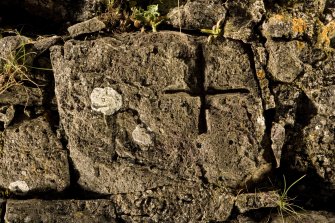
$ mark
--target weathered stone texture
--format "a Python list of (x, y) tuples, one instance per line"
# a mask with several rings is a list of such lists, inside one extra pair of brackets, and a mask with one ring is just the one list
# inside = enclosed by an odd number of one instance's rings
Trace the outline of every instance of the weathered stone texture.
[(96, 17), (91, 19), (74, 25), (69, 27), (68, 30), (69, 33), (72, 38), (74, 38), (83, 34), (89, 34), (91, 33), (100, 31), (106, 27), (106, 25)]
[(41, 117), (36, 119), (23, 122), (7, 128), (1, 135), (0, 160), (0, 187), (5, 188), (16, 194), (24, 194), (33, 191), (63, 191), (69, 184), (69, 169), (67, 159), (67, 153), (63, 149), (61, 144), (54, 135), (45, 119)]
[(287, 38), (292, 39), (297, 38), (301, 38), (305, 36), (312, 38), (314, 34), (314, 28), (316, 20), (314, 16), (303, 13), (298, 13), (293, 14), (287, 13), (277, 13), (279, 14), (274, 13), (269, 15), (267, 19), (262, 25), (262, 33), (265, 37), (270, 38)]
[(7, 128), (8, 126), (12, 121), (14, 117), (15, 113), (15, 109), (13, 105), (9, 106), (1, 106), (0, 109), (0, 122), (3, 122), (4, 126), (4, 128)]
[(140, 193), (123, 194), (112, 196), (113, 201), (116, 203), (116, 212), (127, 222), (198, 222), (223, 221), (228, 218), (232, 210), (235, 198), (227, 193), (223, 189), (215, 188), (217, 189), (205, 188), (194, 183), (186, 182), (185, 183), (162, 187)]
[[(0, 190), (5, 191), (0, 196), (32, 194), (44, 196), (50, 191), (66, 196), (64, 189), (79, 188), (91, 195), (110, 196), (110, 200), (7, 200), (5, 222), (221, 222), (231, 220), (237, 214), (236, 222), (256, 222), (252, 213), (269, 211), (278, 206), (279, 195), (275, 192), (252, 193), (232, 195), (251, 188), (257, 189), (259, 182), (282, 171), (292, 180), (296, 172), (306, 172), (308, 178), (297, 191), (318, 188), (320, 194), (304, 196), (310, 199), (305, 206), (312, 205), (315, 196), (322, 201), (335, 189), (335, 86), (335, 20), (335, 2), (328, 0), (198, 0), (188, 0), (172, 1), (166, 0), (136, 1), (140, 5), (158, 4), (167, 26), (161, 28), (180, 28), (194, 35), (197, 29), (210, 28), (220, 20), (221, 34), (207, 42), (205, 37), (169, 31), (154, 33), (116, 33), (111, 27), (121, 26), (131, 21), (126, 7), (120, 10), (117, 6), (135, 1), (114, 1), (114, 10), (124, 15), (104, 14), (104, 20), (111, 22), (112, 26), (106, 25), (96, 17), (112, 2), (105, 0), (60, 1), (56, 0), (38, 1), (34, 0), (14, 1), (2, 0), (0, 6), (18, 6), (35, 15), (68, 25), (74, 22), (82, 22), (67, 28), (70, 36), (30, 39), (8, 31), (0, 41), (0, 71), (9, 66), (7, 62), (22, 48), (26, 53), (25, 69), (29, 78), (0, 93)], [(42, 117), (53, 106), (58, 106), (61, 126), (53, 126), (68, 144), (69, 154), (64, 149), (49, 126), (49, 121)], [(311, 211), (298, 220), (284, 215), (284, 222), (333, 222), (334, 217), (331, 213)], [(42, 64), (50, 66), (48, 51), (51, 46), (51, 59), (55, 80), (56, 99), (52, 99), (54, 86), (51, 74), (31, 67)], [(283, 216), (269, 213), (269, 221), (278, 222), (283, 220)], [(128, 21), (113, 21), (118, 17), (126, 17)], [(73, 168), (71, 183), (69, 170)], [(318, 178), (318, 182), (306, 182)], [(56, 116), (52, 121), (59, 122)], [(291, 190), (289, 195), (298, 192)], [(23, 117), (23, 113), (31, 118)]]
[(268, 69), (271, 74), (275, 80), (287, 83), (291, 83), (303, 72), (304, 68), (303, 63), (299, 57), (303, 52), (304, 46), (305, 48), (305, 43), (299, 41), (283, 42), (276, 42), (268, 41), (266, 44), (267, 49), (269, 54)]
[[(59, 55), (60, 49), (55, 48), (53, 52), (53, 62), (56, 73), (56, 91), (63, 125), (69, 138), (69, 146), (72, 158), (81, 175), (79, 182), (88, 189), (105, 193), (116, 193), (138, 191), (166, 184), (171, 180), (169, 176), (161, 175), (156, 170), (174, 171), (179, 175), (196, 180), (198, 176), (190, 175), (183, 170), (187, 167), (193, 174), (196, 170), (197, 149), (194, 142), (198, 132), (197, 128), (200, 104), (200, 100), (185, 93), (175, 94), (166, 94), (170, 91), (188, 91), (196, 85), (197, 79), (195, 75), (195, 56), (196, 48), (186, 37), (171, 33), (164, 33), (165, 39), (162, 43), (161, 34), (140, 35), (124, 35), (119, 39), (105, 38), (90, 43), (86, 42), (67, 42), (64, 47), (64, 56)], [(122, 107), (117, 113), (104, 116), (100, 113), (92, 110), (89, 96), (95, 88), (109, 86), (122, 95)], [(139, 146), (132, 137), (134, 129), (139, 125), (150, 132), (153, 145)], [(93, 72), (95, 67), (101, 69), (105, 67), (105, 72)], [(129, 185), (127, 179), (132, 179), (133, 184)], [(181, 45), (177, 46), (176, 38)], [(88, 162), (81, 162), (84, 158)], [(184, 139), (180, 141), (175, 139)]]
[(278, 193), (273, 191), (269, 191), (271, 192), (264, 192), (254, 193), (242, 194), (238, 195), (236, 199), (235, 204), (241, 213), (245, 213), (248, 211), (257, 209), (262, 208), (275, 208), (278, 206), (278, 202), (280, 198)]
[(302, 77), (298, 83), (302, 88), (315, 107), (317, 114), (311, 119), (309, 124), (304, 128), (303, 132), (306, 145), (306, 151), (319, 175), (331, 184), (334, 189), (335, 183), (335, 143), (334, 139), (335, 135), (334, 129), (335, 107), (335, 81), (334, 77), (335, 71), (335, 55), (333, 51), (326, 60), (319, 62), (315, 68), (310, 70)]
[(266, 11), (263, 0), (242, 0), (238, 1), (232, 0), (228, 0), (226, 4), (229, 12), (229, 16), (226, 20), (224, 27), (224, 35), (225, 37), (243, 41), (244, 42), (248, 42), (255, 37), (254, 28), (261, 20)]
[[(1, 95), (0, 99), (0, 103), (5, 104), (11, 104), (30, 105), (34, 104), (37, 105), (41, 105), (43, 100), (42, 96), (42, 92), (39, 88), (34, 88), (24, 87), (23, 84), (19, 84), (23, 78), (26, 80), (32, 77), (25, 71), (26, 67), (22, 67), (22, 70), (24, 70), (24, 75), (16, 70), (21, 69), (21, 64), (28, 65), (32, 65), (33, 58), (34, 56), (27, 52), (24, 56), (24, 61), (22, 61), (23, 50), (25, 49), (25, 45), (30, 45), (32, 41), (29, 38), (17, 35), (18, 36), (11, 36), (5, 37), (0, 39), (0, 69), (1, 73), (0, 84)], [(14, 82), (8, 79), (14, 77), (17, 79), (17, 83)], [(12, 74), (16, 72), (16, 75)], [(20, 58), (21, 60), (17, 59)], [(20, 78), (18, 77), (23, 76)]]
[[(184, 6), (177, 7), (170, 11), (166, 18), (170, 19), (167, 21), (176, 28), (189, 29), (193, 29), (198, 30), (206, 28), (211, 29), (213, 25), (215, 25), (220, 19), (224, 19), (226, 15), (226, 9), (223, 4), (211, 2), (212, 1), (188, 1)], [(202, 7), (205, 3), (208, 7)]]
[(259, 111), (260, 102), (256, 100), (251, 96), (236, 94), (226, 94), (228, 95), (212, 96), (208, 97), (208, 101), (209, 109), (207, 113), (208, 132), (199, 137), (199, 143), (201, 146), (201, 153), (204, 161), (203, 165), (205, 170), (205, 175), (211, 183), (222, 185), (236, 186), (248, 180), (256, 179), (261, 175), (268, 171), (270, 167), (263, 159), (260, 143), (264, 129), (264, 120), (262, 115)]
[[(188, 36), (173, 32), (162, 32), (149, 34), (124, 34), (110, 38), (103, 38), (92, 41), (67, 41), (63, 47), (53, 47), (52, 52), (52, 62), (55, 70), (56, 92), (62, 124), (69, 141), (68, 145), (73, 162), (80, 175), (78, 183), (86, 189), (100, 193), (144, 196), (149, 189), (160, 191), (161, 196), (156, 195), (158, 200), (163, 196), (172, 196), (173, 200), (178, 200), (173, 190), (188, 191), (195, 205), (219, 197), (204, 194), (211, 193), (204, 188), (203, 195), (197, 193), (198, 188), (204, 183), (233, 187), (240, 185), (247, 181), (256, 179), (267, 171), (269, 166), (262, 156), (261, 144), (265, 128), (261, 100), (258, 96), (257, 85), (247, 53), (241, 44), (233, 41), (217, 41), (217, 47), (203, 46), (204, 38), (199, 42)], [(183, 217), (183, 210), (188, 213), (186, 203), (176, 207), (171, 204), (168, 212), (157, 218), (153, 211), (145, 211), (153, 219), (167, 219), (171, 217), (178, 219), (196, 219), (197, 213), (193, 211)], [(199, 219), (225, 220), (229, 213), (220, 211), (214, 216), (215, 211), (208, 206), (203, 208), (198, 212), (210, 215)], [(214, 56), (217, 51), (222, 58), (217, 60)], [(233, 58), (229, 65), (224, 63)], [(166, 191), (156, 188), (170, 188)], [(200, 67), (206, 63), (204, 71)], [(190, 211), (199, 206), (192, 206)], [(228, 203), (227, 210), (232, 208)], [(193, 186), (187, 186), (191, 181)]]
[(111, 223), (116, 222), (115, 207), (110, 200), (40, 200), (35, 199), (31, 200), (8, 200), (6, 206), (5, 222), (24, 222), (28, 223), (43, 222), (49, 222), (62, 223), (60, 222), (75, 223), (79, 222), (88, 223)]
[(237, 41), (227, 40), (220, 41), (216, 41), (210, 44), (204, 45), (203, 55), (204, 59), (205, 78), (205, 90), (233, 90), (237, 89), (243, 92), (251, 92), (252, 95), (258, 96), (257, 88), (257, 84), (254, 75), (252, 71), (252, 65), (250, 61), (246, 47), (241, 43)]
[(297, 223), (303, 222), (314, 223), (321, 223), (319, 222), (326, 223), (331, 223), (335, 222), (335, 217), (334, 213), (330, 212), (322, 211), (309, 211), (307, 212), (301, 212), (303, 213), (298, 212), (297, 215), (295, 214), (284, 216), (285, 217), (278, 215), (277, 216), (273, 218), (272, 223), (279, 223), (283, 222), (283, 218), (284, 218), (284, 222)]
[(206, 112), (206, 116), (208, 127), (208, 132), (199, 136), (199, 144), (203, 146), (200, 150), (203, 157), (206, 174), (210, 182), (217, 184), (230, 185), (236, 185), (254, 177), (262, 172), (270, 169), (264, 160), (260, 144), (264, 136), (265, 126), (264, 118), (262, 112), (262, 102), (258, 95), (258, 88), (248, 55), (242, 44), (234, 41), (226, 40), (222, 42), (218, 41), (204, 47), (205, 73), (205, 81), (204, 86), (207, 92), (212, 95), (206, 97), (208, 109)]
[(266, 70), (267, 61), (268, 61), (266, 48), (261, 44), (259, 43), (253, 43), (251, 46), (253, 54), (256, 76), (259, 85), (260, 91), (264, 105), (264, 109), (266, 110), (275, 108), (276, 104), (275, 103), (274, 97), (271, 91), (270, 90), (270, 83), (268, 77), (268, 73)]

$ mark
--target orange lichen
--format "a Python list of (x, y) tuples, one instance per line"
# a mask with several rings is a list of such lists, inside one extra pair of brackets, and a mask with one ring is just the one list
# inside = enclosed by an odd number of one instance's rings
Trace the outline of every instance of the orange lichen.
[(265, 78), (265, 74), (264, 70), (258, 70), (256, 73), (257, 77), (260, 79), (264, 79)]
[(305, 21), (301, 18), (293, 18), (292, 21), (292, 31), (296, 33), (301, 34), (305, 32), (307, 28), (307, 25)]
[(321, 21), (317, 22), (319, 23), (320, 30), (318, 36), (316, 46), (318, 48), (330, 48), (330, 39), (334, 38), (335, 36), (335, 21), (332, 21), (326, 25), (324, 25)]

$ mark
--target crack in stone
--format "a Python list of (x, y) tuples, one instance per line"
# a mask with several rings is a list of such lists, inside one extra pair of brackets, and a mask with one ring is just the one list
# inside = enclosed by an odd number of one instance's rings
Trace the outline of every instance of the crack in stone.
[(1, 212), (0, 215), (1, 213), (0, 218), (0, 223), (5, 223), (5, 219), (6, 209), (6, 201), (5, 201), (1, 204), (0, 205), (0, 210)]

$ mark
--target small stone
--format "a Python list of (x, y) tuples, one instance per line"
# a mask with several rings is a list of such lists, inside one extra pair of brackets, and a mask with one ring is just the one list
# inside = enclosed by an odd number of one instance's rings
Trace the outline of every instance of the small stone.
[(91, 106), (94, 111), (97, 111), (102, 113), (105, 115), (111, 115), (118, 111), (122, 106), (122, 96), (116, 91), (112, 88), (108, 87), (104, 88), (94, 88), (90, 96), (91, 102)]
[(275, 156), (276, 164), (277, 169), (280, 165), (280, 160), (282, 152), (282, 148), (284, 144), (285, 140), (285, 129), (283, 125), (279, 123), (273, 123), (273, 125), (271, 129), (271, 137), (272, 143), (271, 147)]
[(25, 194), (29, 191), (29, 187), (25, 181), (18, 180), (18, 181), (13, 182), (9, 184), (9, 187), (8, 187), (10, 191), (16, 194)]
[(101, 30), (105, 28), (106, 26), (104, 23), (97, 18), (96, 17), (91, 19), (74, 25), (69, 27), (68, 30), (72, 38), (76, 37), (83, 34), (87, 34), (100, 31)]

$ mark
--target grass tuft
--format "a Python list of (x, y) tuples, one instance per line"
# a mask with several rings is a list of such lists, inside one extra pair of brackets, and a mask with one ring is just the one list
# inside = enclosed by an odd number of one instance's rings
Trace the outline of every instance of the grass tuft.
[(17, 47), (9, 53), (9, 55), (0, 57), (0, 95), (4, 94), (8, 90), (16, 86), (22, 86), (25, 90), (27, 94), (27, 104), (28, 102), (29, 95), (27, 90), (26, 85), (32, 85), (40, 89), (38, 84), (30, 77), (30, 69), (36, 69), (49, 70), (51, 69), (40, 68), (36, 68), (30, 65), (33, 57), (34, 57), (35, 52), (27, 52), (26, 47), (27, 43), (22, 40), (18, 47)]
[(283, 223), (285, 222), (284, 217), (284, 215), (291, 215), (295, 218), (299, 219), (301, 218), (301, 214), (300, 214), (295, 210), (300, 209), (298, 210), (303, 211), (305, 210), (301, 207), (297, 205), (293, 204), (293, 200), (294, 202), (295, 198), (289, 198), (288, 195), (289, 190), (296, 184), (303, 179), (306, 175), (304, 175), (292, 183), (288, 188), (285, 176), (283, 176), (284, 183), (284, 187), (282, 193), (281, 193), (278, 201), (277, 202), (278, 208), (278, 212), (282, 219)]

